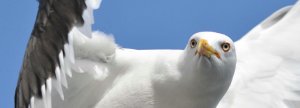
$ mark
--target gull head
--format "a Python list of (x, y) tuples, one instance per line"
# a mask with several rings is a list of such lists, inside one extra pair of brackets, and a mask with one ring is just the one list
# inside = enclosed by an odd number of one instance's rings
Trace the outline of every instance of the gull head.
[(220, 71), (224, 70), (225, 71), (232, 71), (232, 73), (235, 69), (236, 60), (236, 56), (235, 47), (233, 41), (227, 36), (226, 35), (214, 32), (198, 32), (191, 36), (187, 45), (185, 49), (185, 56), (186, 62), (196, 65), (195, 67), (199, 67), (200, 69), (199, 70), (208, 69), (210, 68), (213, 69), (221, 69)]

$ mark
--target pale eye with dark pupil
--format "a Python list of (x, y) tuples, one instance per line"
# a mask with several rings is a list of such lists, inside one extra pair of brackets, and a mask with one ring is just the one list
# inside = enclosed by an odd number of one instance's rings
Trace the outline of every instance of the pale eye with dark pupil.
[(192, 39), (190, 42), (190, 47), (193, 48), (197, 45), (197, 43), (195, 39)]
[(230, 44), (225, 42), (225, 44), (224, 42), (221, 46), (223, 51), (226, 52), (230, 50)]

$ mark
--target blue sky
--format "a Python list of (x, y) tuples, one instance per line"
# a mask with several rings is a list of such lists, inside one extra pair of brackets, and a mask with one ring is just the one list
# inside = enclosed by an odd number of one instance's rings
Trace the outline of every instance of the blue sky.
[[(238, 40), (240, 38), (252, 28), (272, 13), (282, 7), (295, 3), (297, 0), (212, 0), (103, 0), (102, 5), (99, 10), (94, 13), (96, 22), (93, 27), (94, 30), (100, 30), (114, 35), (118, 44), (124, 47), (139, 49), (183, 49), (188, 39), (193, 33), (201, 31), (214, 31), (226, 34), (234, 40)], [(1, 35), (0, 44), (0, 73), (0, 108), (13, 108), (14, 93), (27, 42), (33, 27), (38, 6), (37, 0), (3, 0), (0, 4), (0, 31)]]

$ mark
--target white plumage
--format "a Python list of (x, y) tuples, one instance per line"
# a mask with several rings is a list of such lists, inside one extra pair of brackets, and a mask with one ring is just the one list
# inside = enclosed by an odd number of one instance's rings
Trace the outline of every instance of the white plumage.
[(237, 65), (235, 74), (231, 86), (219, 105), (218, 108), (299, 108), (300, 104), (300, 97), (299, 93), (300, 89), (300, 34), (300, 2), (298, 1), (294, 6), (290, 6), (283, 8), (276, 12), (252, 30), (239, 41), (235, 42), (237, 54)]
[[(231, 45), (234, 43), (225, 35), (212, 32), (201, 32), (192, 36), (185, 50), (139, 50), (120, 48), (115, 45), (112, 38), (100, 32), (95, 32), (91, 38), (82, 37), (80, 33), (75, 33), (79, 35), (74, 35), (74, 39), (75, 63), (72, 65), (73, 75), (68, 81), (69, 87), (65, 91), (65, 100), (63, 101), (57, 98), (59, 94), (53, 94), (54, 102), (53, 106), (56, 108), (92, 107), (101, 108), (122, 108), (143, 107), (147, 108), (151, 107), (162, 108), (203, 107), (209, 108), (215, 107), (228, 88), (235, 68), (235, 52), (234, 45), (227, 53), (222, 50), (221, 45), (226, 42)], [(200, 40), (206, 39), (207, 43), (203, 42), (203, 47), (213, 46), (211, 49), (207, 48), (201, 49), (205, 52), (200, 51), (201, 47), (191, 47), (191, 40), (195, 40), (200, 43), (196, 46), (202, 46)], [(214, 54), (210, 54), (208, 50), (216, 50), (220, 55)]]

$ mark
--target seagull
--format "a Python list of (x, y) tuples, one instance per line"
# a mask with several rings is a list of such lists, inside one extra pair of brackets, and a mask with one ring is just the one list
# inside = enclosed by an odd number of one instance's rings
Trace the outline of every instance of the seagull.
[(278, 10), (265, 20), (255, 27), (241, 39), (235, 42), (237, 57), (236, 71), (229, 89), (219, 104), (217, 108), (300, 108), (300, 44), (299, 46), (300, 39), (300, 1), (298, 1), (292, 6), (288, 6)]
[[(196, 107), (207, 108), (294, 108), (300, 107), (299, 88), (300, 78), (299, 74), (300, 54), (299, 38), (300, 16), (300, 1), (293, 6), (284, 7), (273, 14), (249, 32), (241, 39), (233, 43), (228, 37), (222, 34), (213, 32), (202, 32), (194, 34), (188, 41), (185, 50), (137, 50), (119, 47), (112, 36), (99, 31), (92, 32), (91, 26), (94, 22), (93, 15), (93, 10), (98, 8), (102, 1), (92, 0), (62, 0), (58, 1), (46, 0), (39, 0), (40, 4), (36, 22), (26, 50), (15, 94), (15, 108), (83, 108), (90, 107), (101, 108), (128, 107), (183, 108), (192, 108)], [(198, 74), (195, 70), (199, 70)]]
[(93, 10), (99, 8), (102, 0), (60, 0), (56, 1), (50, 0), (39, 0), (39, 9), (35, 25), (27, 47), (15, 94), (15, 107), (20, 108), (124, 108), (215, 108), (228, 89), (235, 71), (236, 61), (236, 55), (235, 46), (232, 40), (227, 36), (223, 34), (214, 32), (198, 32), (191, 36), (187, 43), (185, 49), (181, 50), (159, 49), (161, 50), (138, 50), (119, 47), (114, 41), (113, 36), (99, 31), (92, 32), (91, 26), (94, 22), (93, 15)]

